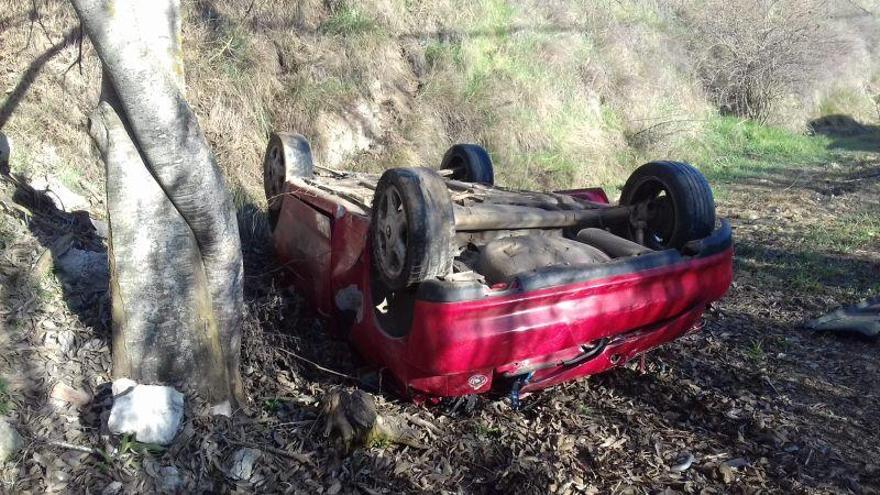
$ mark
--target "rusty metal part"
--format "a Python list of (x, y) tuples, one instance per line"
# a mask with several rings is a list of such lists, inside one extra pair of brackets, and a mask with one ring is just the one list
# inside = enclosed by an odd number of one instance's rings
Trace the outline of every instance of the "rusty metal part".
[(456, 205), (454, 209), (456, 231), (468, 231), (535, 228), (596, 227), (618, 224), (629, 220), (632, 207), (624, 206), (578, 210), (547, 210), (539, 208), (510, 205), (483, 204), (465, 207)]

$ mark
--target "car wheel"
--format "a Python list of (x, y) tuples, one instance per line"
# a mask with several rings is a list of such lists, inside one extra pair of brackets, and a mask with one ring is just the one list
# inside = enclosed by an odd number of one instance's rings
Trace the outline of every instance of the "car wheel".
[(454, 222), (452, 202), (446, 184), (436, 172), (423, 168), (396, 168), (385, 171), (378, 181), (372, 204), (371, 241), (371, 252), (374, 266), (379, 277), (390, 290), (397, 290), (433, 277), (445, 275), (451, 270), (453, 255)]
[(643, 165), (634, 171), (627, 181), (622, 191), (620, 205), (641, 205), (636, 211), (636, 217), (644, 221), (642, 226), (630, 225), (630, 239), (638, 240), (649, 248), (656, 249), (681, 248), (689, 241), (706, 237), (711, 233), (715, 223), (715, 206), (712, 191), (705, 177), (694, 167), (683, 162), (658, 161)]
[(285, 191), (285, 185), (288, 180), (295, 178), (311, 178), (313, 174), (313, 164), (310, 146), (308, 141), (303, 135), (292, 133), (279, 132), (271, 134), (264, 159), (264, 189), (268, 203), (267, 212), (270, 227), (273, 231), (277, 223), (282, 204), (283, 195)]
[(441, 163), (440, 170), (452, 170), (450, 177), (455, 180), (492, 185), (494, 184), (494, 171), (491, 159), (487, 151), (481, 146), (474, 144), (456, 144), (446, 152)]

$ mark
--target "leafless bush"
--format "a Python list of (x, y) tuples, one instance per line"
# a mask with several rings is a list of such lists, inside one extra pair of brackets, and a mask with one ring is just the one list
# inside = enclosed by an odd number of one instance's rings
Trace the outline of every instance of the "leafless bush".
[(827, 23), (830, 10), (826, 2), (821, 0), (711, 0), (705, 3), (701, 2), (698, 10), (687, 15), (691, 35), (690, 48), (696, 56), (696, 67), (712, 101), (724, 112), (766, 122), (775, 104), (788, 95), (805, 91), (823, 67), (828, 67), (831, 59), (841, 46)]

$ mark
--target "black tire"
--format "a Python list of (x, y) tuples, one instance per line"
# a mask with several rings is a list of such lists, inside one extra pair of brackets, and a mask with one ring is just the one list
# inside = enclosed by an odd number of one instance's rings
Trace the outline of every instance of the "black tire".
[(267, 200), (267, 212), (270, 228), (274, 230), (281, 209), (285, 185), (288, 180), (296, 178), (312, 178), (314, 167), (309, 142), (304, 136), (294, 133), (277, 132), (271, 134), (264, 157), (264, 189)]
[(467, 182), (494, 185), (494, 168), (488, 152), (481, 146), (474, 144), (456, 144), (449, 148), (445, 154), (441, 163), (440, 170), (453, 170), (451, 179)]
[[(626, 182), (621, 194), (620, 205), (635, 205), (646, 202), (648, 215), (643, 244), (653, 249), (680, 249), (689, 241), (703, 238), (711, 234), (715, 224), (715, 205), (711, 189), (705, 177), (695, 168), (687, 163), (666, 161), (649, 162), (635, 170)], [(631, 226), (630, 238), (635, 239), (635, 228)]]
[[(452, 201), (445, 183), (435, 171), (424, 168), (393, 168), (385, 171), (378, 182), (373, 201), (370, 231), (372, 262), (381, 281), (391, 290), (398, 290), (427, 279), (447, 274), (451, 269), (453, 257), (454, 221)], [(404, 227), (400, 228), (400, 222), (405, 222)]]

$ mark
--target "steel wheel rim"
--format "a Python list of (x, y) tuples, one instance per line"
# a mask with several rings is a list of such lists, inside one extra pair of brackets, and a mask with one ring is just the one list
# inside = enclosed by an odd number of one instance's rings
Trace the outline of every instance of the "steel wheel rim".
[(644, 232), (645, 243), (650, 247), (657, 249), (664, 247), (669, 243), (674, 233), (676, 217), (676, 209), (670, 193), (663, 184), (657, 181), (649, 180), (639, 185), (634, 196), (634, 203), (644, 203), (646, 207), (646, 214)]
[(403, 270), (408, 244), (408, 228), (405, 210), (399, 190), (394, 186), (390, 186), (383, 192), (378, 205), (377, 225), (376, 234), (377, 252), (383, 271), (392, 278), (398, 277)]
[(282, 179), (285, 176), (284, 171), (284, 164), (283, 153), (279, 146), (276, 145), (270, 150), (269, 155), (267, 175), (269, 180), (269, 185), (270, 195), (269, 202), (273, 204), (281, 193)]

